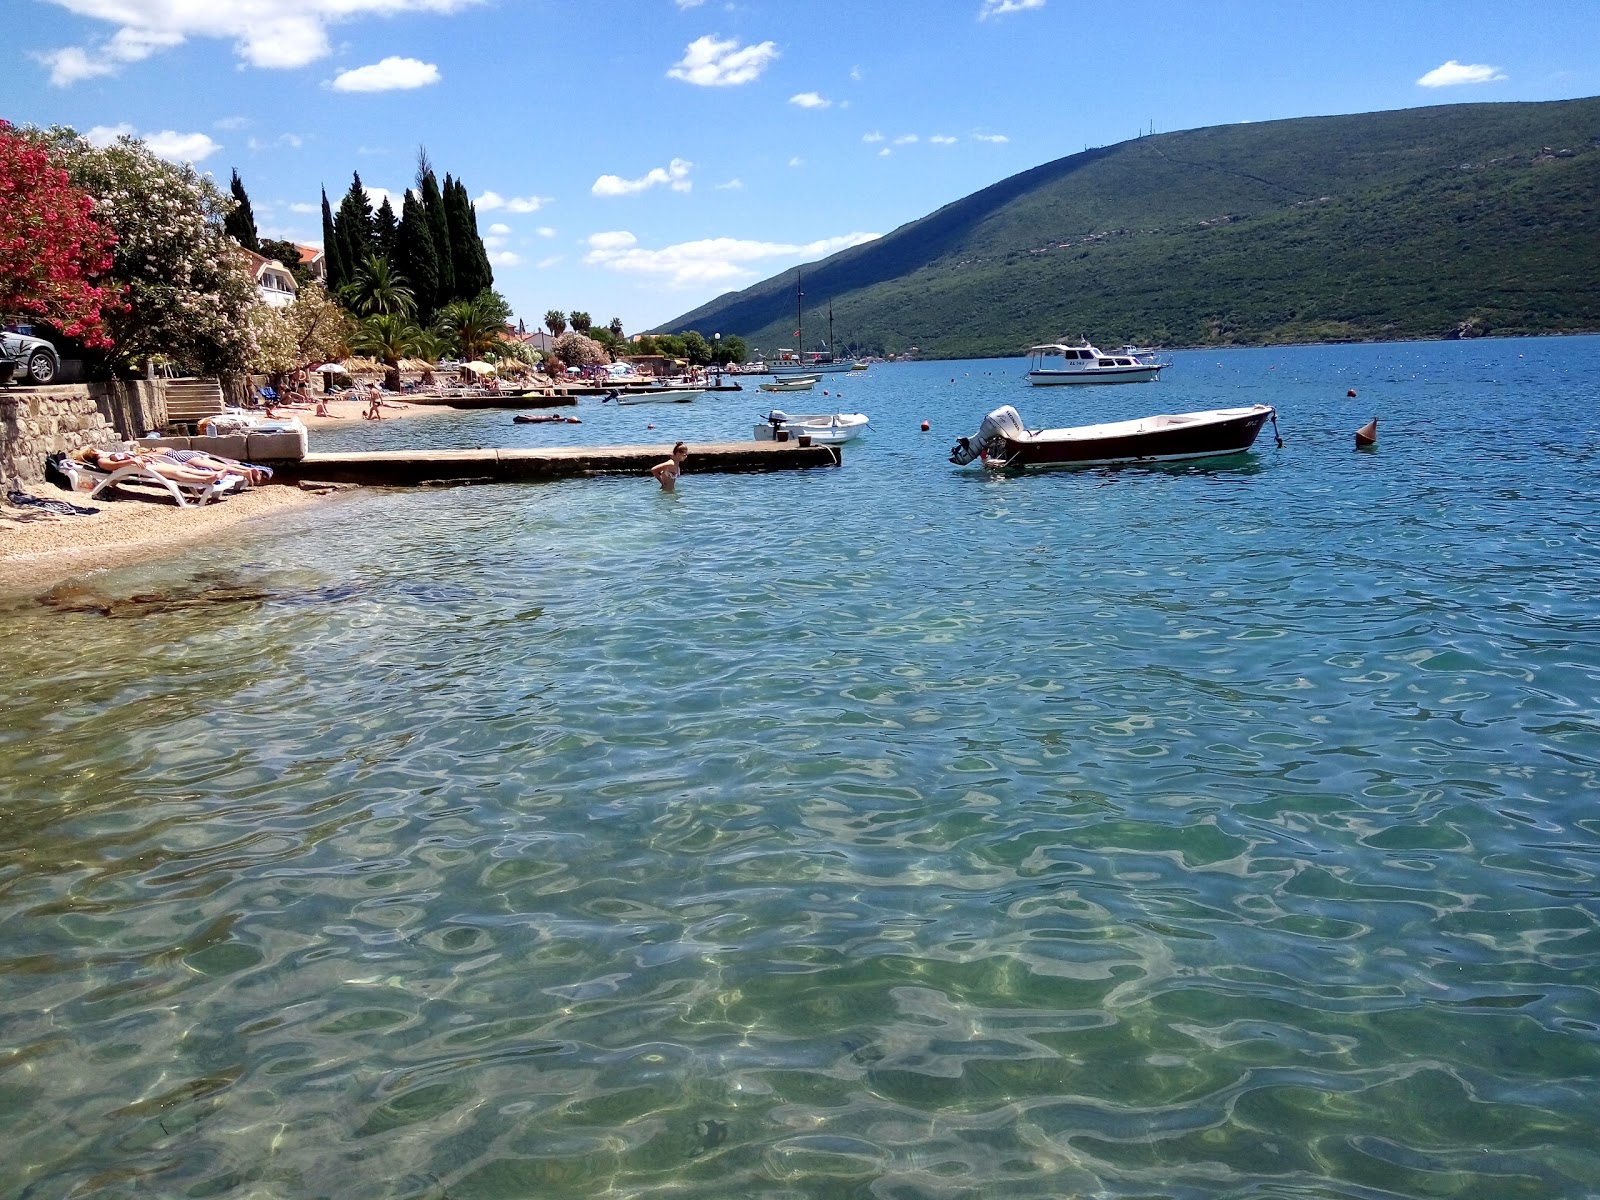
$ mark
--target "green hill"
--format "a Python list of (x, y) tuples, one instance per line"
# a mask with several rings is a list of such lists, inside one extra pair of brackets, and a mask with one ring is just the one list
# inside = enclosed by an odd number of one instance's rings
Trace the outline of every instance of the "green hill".
[[(1475, 104), (1225, 126), (1150, 136), (1069, 156), (1008, 178), (867, 243), (803, 268), (807, 349), (823, 344), (830, 298), (840, 351), (898, 353), (916, 346), (925, 357), (1016, 355), (1031, 342), (1084, 334), (1103, 344), (1220, 345), (1594, 331), (1600, 328), (1600, 98), (1546, 103)], [(727, 294), (660, 327), (663, 331), (716, 330), (768, 349), (794, 343), (795, 270)]]

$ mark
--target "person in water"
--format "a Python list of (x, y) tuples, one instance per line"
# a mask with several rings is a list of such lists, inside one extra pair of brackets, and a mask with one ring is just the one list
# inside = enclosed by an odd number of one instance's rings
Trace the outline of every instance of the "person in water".
[(651, 473), (658, 481), (663, 491), (675, 491), (675, 483), (681, 472), (681, 465), (688, 457), (688, 449), (685, 443), (679, 441), (674, 446), (669, 459), (652, 468)]

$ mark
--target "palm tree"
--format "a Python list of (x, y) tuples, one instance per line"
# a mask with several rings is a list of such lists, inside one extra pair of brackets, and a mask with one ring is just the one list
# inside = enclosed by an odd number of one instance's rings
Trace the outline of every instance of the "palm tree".
[(454, 339), (463, 358), (470, 360), (494, 349), (504, 328), (503, 317), (481, 296), (472, 300), (459, 300), (447, 305), (441, 314), (438, 324), (439, 329)]
[(613, 317), (607, 325), (608, 330), (612, 335), (620, 340), (623, 336), (623, 323), (620, 317)]
[(573, 311), (569, 318), (572, 329), (587, 336), (592, 328), (592, 320), (588, 312)]
[(559, 336), (567, 330), (567, 319), (565, 314), (559, 310), (549, 310), (545, 315), (544, 321), (547, 328), (552, 336)]
[(364, 259), (353, 281), (342, 290), (343, 295), (358, 314), (365, 315), (394, 315), (409, 317), (416, 312), (415, 296), (404, 276), (394, 271), (387, 259), (369, 253)]
[(392, 391), (400, 390), (399, 363), (401, 359), (417, 352), (420, 331), (414, 323), (404, 316), (386, 313), (369, 316), (361, 324), (350, 344), (353, 352), (379, 359), (386, 365), (385, 387)]

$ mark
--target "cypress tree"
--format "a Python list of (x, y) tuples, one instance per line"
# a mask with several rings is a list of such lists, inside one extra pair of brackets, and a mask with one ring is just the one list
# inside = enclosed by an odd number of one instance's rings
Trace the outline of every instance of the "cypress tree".
[(386, 195), (374, 218), (373, 229), (373, 245), (378, 254), (393, 261), (393, 256), (398, 222), (389, 197)]
[(437, 306), (441, 307), (456, 298), (451, 241), (445, 204), (431, 166), (423, 169), (421, 182), (422, 202), (428, 221), (438, 264)]
[(349, 272), (340, 245), (336, 226), (325, 189), (322, 190), (322, 213), (324, 254), (328, 289), (334, 294), (349, 281)]
[(394, 262), (397, 271), (407, 279), (417, 301), (419, 322), (429, 323), (439, 307), (438, 257), (433, 242), (426, 211), (414, 192), (408, 191), (403, 202), (402, 213), (395, 239)]
[(335, 224), (348, 279), (353, 280), (373, 246), (373, 216), (370, 203), (357, 171), (350, 189), (340, 204)]
[(232, 173), (231, 192), (236, 204), (236, 208), (225, 217), (224, 231), (246, 249), (260, 253), (260, 242), (251, 204), (238, 173), (235, 168)]
[(480, 233), (475, 209), (464, 186), (457, 180), (460, 197), (460, 204), (465, 216), (465, 225), (470, 234), (470, 241), (473, 252), (475, 275), (475, 296), (486, 290), (492, 289), (494, 280), (492, 266)]
[(477, 251), (478, 237), (470, 212), (470, 204), (464, 186), (447, 175), (444, 183), (443, 197), (450, 235), (451, 252), (455, 297), (459, 299), (473, 299), (483, 288)]

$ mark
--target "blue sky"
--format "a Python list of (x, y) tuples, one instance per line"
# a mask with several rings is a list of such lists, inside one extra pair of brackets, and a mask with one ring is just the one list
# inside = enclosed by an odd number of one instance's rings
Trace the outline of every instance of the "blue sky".
[(496, 264), (497, 285), (531, 326), (550, 308), (583, 310), (635, 332), (792, 265), (893, 228), (1001, 178), (1062, 155), (1155, 130), (1457, 102), (1561, 99), (1600, 93), (1600, 0), (1421, 0), (1132, 2), (1110, 11), (1073, 0), (787, 0), (620, 0), (610, 5), (570, 0), (2, 0), (8, 54), (0, 74), (0, 116), (18, 124), (71, 124), (81, 131), (135, 130), (165, 155), (190, 158), (225, 184), (231, 167), (241, 171), (264, 235), (320, 242), (319, 188), (336, 201), (357, 169), (368, 187), (398, 193), (412, 182), (417, 145), (469, 187)]

